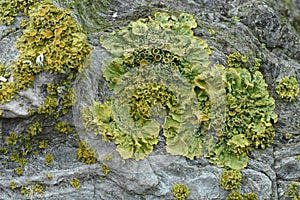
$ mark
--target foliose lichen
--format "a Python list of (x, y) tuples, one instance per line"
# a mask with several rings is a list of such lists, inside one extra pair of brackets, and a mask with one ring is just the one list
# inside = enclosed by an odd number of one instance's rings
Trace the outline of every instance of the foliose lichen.
[(74, 188), (76, 189), (80, 189), (81, 186), (80, 183), (79, 179), (75, 178), (74, 179), (70, 181), (70, 185)]
[(299, 92), (299, 88), (297, 80), (295, 77), (290, 77), (286, 76), (276, 81), (277, 85), (276, 88), (276, 92), (279, 98), (282, 100), (290, 102), (295, 101), (298, 96)]
[(79, 146), (79, 148), (77, 150), (76, 158), (80, 160), (84, 163), (87, 164), (91, 164), (96, 162), (97, 160), (96, 154), (94, 150), (89, 147), (89, 145), (84, 142), (78, 142)]
[(211, 66), (208, 59), (211, 52), (206, 43), (193, 35), (193, 29), (198, 25), (192, 15), (183, 13), (178, 16), (158, 12), (154, 16), (132, 22), (126, 27), (120, 30), (112, 32), (109, 36), (102, 36), (100, 40), (101, 44), (112, 56), (102, 62), (102, 74), (113, 94), (104, 101), (97, 101), (81, 110), (84, 128), (94, 132), (96, 136), (102, 136), (103, 141), (112, 141), (117, 145), (116, 149), (123, 159), (133, 158), (137, 160), (143, 159), (151, 153), (158, 142), (158, 137), (160, 130), (166, 139), (166, 151), (173, 155), (181, 155), (190, 159), (194, 159), (204, 155), (210, 158), (210, 162), (222, 167), (238, 170), (247, 166), (248, 160), (248, 152), (256, 148), (265, 148), (272, 144), (275, 135), (273, 124), (278, 120), (275, 111), (275, 101), (269, 94), (267, 86), (262, 73), (258, 71), (260, 64), (260, 59), (251, 57), (251, 62), (247, 56), (236, 53), (229, 55), (227, 59), (228, 68), (218, 65)]
[(248, 193), (243, 196), (243, 194), (242, 196), (239, 190), (234, 190), (227, 196), (226, 200), (258, 200), (258, 196), (256, 194), (252, 193)]
[(33, 4), (37, 2), (37, 0), (2, 0), (0, 3), (0, 24), (4, 24), (8, 25), (12, 23), (13, 22), (15, 17), (20, 14), (27, 15), (28, 15), (28, 12)]
[(242, 176), (241, 172), (238, 170), (223, 170), (223, 172), (220, 178), (220, 184), (223, 189), (230, 190), (235, 189), (239, 187), (241, 182)]
[[(288, 189), (285, 194), (285, 197), (288, 197), (293, 199), (294, 200), (299, 200), (300, 198), (299, 184), (296, 182), (291, 182), (288, 187)], [(297, 192), (298, 190), (298, 194), (297, 196)]]
[(184, 200), (189, 196), (189, 192), (190, 193), (188, 188), (183, 184), (174, 184), (172, 188), (172, 191), (174, 196), (174, 200)]

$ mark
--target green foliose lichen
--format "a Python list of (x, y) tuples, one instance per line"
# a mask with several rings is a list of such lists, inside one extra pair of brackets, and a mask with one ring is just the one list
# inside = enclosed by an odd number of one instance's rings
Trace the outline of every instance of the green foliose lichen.
[(96, 162), (97, 160), (97, 156), (94, 150), (89, 147), (89, 145), (83, 142), (79, 142), (78, 145), (79, 143), (79, 148), (77, 150), (76, 158), (80, 160), (84, 163), (87, 164), (91, 164)]
[(223, 189), (230, 190), (235, 189), (239, 187), (241, 182), (242, 176), (241, 172), (238, 170), (234, 170), (230, 169), (232, 170), (223, 170), (223, 172), (220, 178), (220, 184)]
[[(288, 189), (285, 194), (285, 197), (292, 198), (294, 200), (298, 200), (300, 199), (299, 184), (296, 182), (291, 182), (288, 187)], [(298, 190), (298, 194), (297, 196), (297, 192)]]
[(102, 36), (100, 40), (101, 44), (112, 56), (104, 60), (102, 64), (103, 77), (107, 82), (113, 93), (105, 102), (95, 102), (81, 110), (84, 128), (97, 134), (105, 141), (113, 141), (117, 146), (117, 150), (123, 159), (133, 158), (137, 160), (143, 159), (151, 153), (158, 142), (157, 138), (161, 130), (166, 139), (166, 151), (173, 155), (181, 155), (193, 160), (203, 155), (210, 157), (210, 161), (218, 166), (238, 170), (247, 166), (248, 160), (248, 152), (255, 148), (265, 148), (272, 144), (275, 135), (273, 125), (277, 120), (277, 116), (274, 111), (275, 107), (275, 101), (269, 94), (263, 75), (258, 71), (261, 59), (242, 55), (236, 52), (227, 57), (227, 63), (230, 68), (225, 68), (219, 65), (209, 66), (209, 56), (211, 52), (206, 43), (194, 35), (192, 29), (198, 25), (192, 15), (185, 13), (176, 16), (165, 13), (158, 12), (154, 16), (132, 22), (127, 27), (113, 32), (108, 36)]
[(20, 14), (27, 15), (28, 15), (28, 12), (33, 4), (37, 2), (37, 0), (3, 0), (1, 1), (0, 2), (0, 24), (4, 24), (8, 25), (12, 23), (13, 22), (15, 17)]
[(75, 178), (74, 179), (70, 181), (70, 185), (74, 188), (76, 189), (80, 189), (81, 186), (80, 183), (79, 179)]
[(296, 78), (286, 76), (276, 81), (277, 82), (276, 91), (277, 94), (280, 99), (286, 101), (291, 102), (295, 101), (298, 96), (299, 92), (299, 87)]
[(174, 184), (172, 187), (172, 191), (174, 196), (174, 200), (184, 200), (189, 196), (189, 192), (190, 193), (188, 188), (183, 184)]
[[(9, 20), (11, 16), (15, 16), (19, 12), (23, 12), (28, 16), (29, 21), (24, 30), (22, 36), (16, 41), (16, 46), (20, 53), (18, 60), (8, 67), (9, 71), (6, 71), (3, 76), (3, 66), (0, 67), (0, 104), (9, 103), (20, 90), (25, 90), (32, 86), (36, 75), (42, 72), (48, 72), (54, 74), (69, 74), (73, 71), (81, 71), (84, 67), (84, 62), (92, 50), (90, 46), (86, 41), (86, 35), (80, 26), (71, 15), (71, 11), (59, 8), (48, 1), (44, 1), (40, 2), (36, 1), (20, 0), (15, 0), (11, 1), (2, 1), (0, 4), (1, 8), (4, 7), (0, 12), (0, 23), (3, 12)], [(70, 107), (71, 97), (71, 91), (70, 95), (64, 97), (64, 106), (62, 113), (65, 114)], [(14, 82), (3, 81), (12, 75)]]
[(72, 132), (72, 130), (70, 124), (63, 122), (57, 122), (55, 126), (55, 131), (58, 131), (56, 132), (67, 134)]

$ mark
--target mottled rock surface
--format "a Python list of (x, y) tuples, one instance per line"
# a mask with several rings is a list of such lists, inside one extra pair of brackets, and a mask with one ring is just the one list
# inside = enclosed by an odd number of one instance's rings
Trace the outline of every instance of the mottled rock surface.
[[(242, 193), (254, 192), (262, 200), (290, 199), (284, 196), (290, 182), (300, 182), (300, 161), (296, 159), (300, 154), (300, 98), (292, 103), (281, 102), (275, 94), (276, 81), (286, 75), (293, 76), (300, 82), (300, 37), (299, 18), (300, 2), (296, 0), (278, 2), (269, 0), (265, 1), (256, 1), (180, 0), (156, 1), (138, 0), (106, 1), (81, 1), (72, 8), (75, 17), (83, 26), (89, 37), (89, 42), (93, 47), (91, 66), (101, 66), (101, 59), (105, 54), (99, 43), (99, 36), (118, 28), (126, 26), (129, 21), (148, 16), (157, 11), (178, 12), (188, 12), (194, 15), (197, 20), (198, 26), (194, 33), (208, 43), (212, 51), (211, 62), (226, 65), (226, 55), (236, 51), (242, 54), (249, 54), (262, 59), (262, 71), (269, 86), (270, 93), (276, 101), (276, 112), (279, 116), (279, 121), (275, 124), (276, 134), (275, 142), (273, 146), (264, 150), (258, 150), (251, 152), (247, 168), (241, 171), (243, 175), (241, 189)], [(118, 162), (113, 159), (106, 164), (112, 169), (107, 175), (102, 172), (100, 161), (87, 166), (75, 158), (79, 138), (69, 135), (60, 134), (54, 131), (55, 121), (62, 121), (68, 122), (73, 125), (73, 133), (80, 129), (78, 123), (78, 113), (70, 112), (59, 119), (50, 118), (43, 121), (44, 127), (42, 132), (33, 142), (37, 143), (45, 138), (50, 142), (45, 150), (39, 150), (37, 154), (27, 155), (28, 163), (24, 168), (22, 176), (16, 175), (14, 171), (15, 166), (11, 163), (6, 164), (2, 161), (8, 159), (2, 154), (0, 158), (0, 199), (84, 199), (127, 200), (131, 199), (140, 200), (173, 199), (172, 186), (177, 183), (184, 183), (190, 191), (189, 200), (210, 200), (225, 199), (229, 192), (220, 187), (219, 178), (223, 170), (211, 164), (204, 158), (191, 161), (182, 157), (168, 156), (163, 150), (158, 148), (147, 158), (140, 162)], [(35, 81), (33, 88), (19, 94), (18, 100), (5, 105), (1, 105), (0, 109), (6, 111), (0, 120), (1, 131), (0, 144), (5, 142), (5, 137), (11, 132), (23, 133), (38, 116), (29, 116), (28, 107), (37, 107), (41, 105), (44, 98), (45, 85), (55, 78), (48, 74), (39, 74)], [(0, 26), (0, 61), (9, 63), (18, 57), (18, 53), (12, 43), (23, 33), (18, 27), (20, 22), (18, 18), (12, 26)], [(22, 196), (19, 189), (12, 190), (10, 185), (14, 181), (18, 187), (38, 183), (44, 186), (45, 190), (44, 195)], [(51, 153), (54, 157), (54, 163), (48, 166), (44, 165), (46, 153)], [(81, 183), (81, 188), (77, 190), (68, 183), (74, 178), (78, 178)], [(67, 7), (67, 2), (57, 0), (55, 4)], [(88, 98), (94, 95), (92, 90), (90, 94), (80, 94)], [(52, 179), (47, 178), (48, 173), (53, 175)], [(103, 156), (109, 146), (103, 149)], [(285, 137), (288, 132), (292, 137)]]

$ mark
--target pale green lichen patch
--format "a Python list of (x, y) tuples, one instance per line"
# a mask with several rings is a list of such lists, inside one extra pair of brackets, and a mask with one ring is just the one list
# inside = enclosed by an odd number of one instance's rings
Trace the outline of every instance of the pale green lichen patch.
[(252, 193), (248, 193), (243, 196), (243, 194), (242, 196), (239, 190), (234, 190), (227, 196), (226, 200), (258, 200), (258, 196), (256, 194)]
[(181, 155), (191, 159), (198, 158), (203, 155), (211, 158), (210, 162), (222, 167), (238, 170), (247, 166), (248, 160), (248, 152), (256, 148), (265, 148), (272, 144), (275, 133), (272, 125), (278, 120), (275, 111), (275, 101), (269, 94), (267, 86), (262, 74), (258, 71), (261, 59), (248, 55), (242, 55), (236, 52), (227, 57), (227, 63), (230, 68), (225, 68), (219, 65), (209, 66), (209, 56), (211, 52), (206, 43), (194, 35), (192, 29), (198, 25), (192, 15), (185, 13), (174, 15), (158, 12), (154, 16), (132, 22), (126, 27), (107, 36), (102, 36), (100, 40), (101, 45), (113, 56), (104, 60), (102, 64), (102, 74), (113, 94), (103, 102), (95, 102), (81, 110), (84, 128), (102, 137), (103, 141), (112, 141), (117, 145), (116, 149), (123, 159), (133, 158), (137, 160), (143, 159), (151, 153), (158, 142), (157, 138), (160, 131), (166, 139), (166, 151), (173, 155)]
[(211, 157), (211, 161), (221, 167), (226, 166), (233, 169), (240, 169), (246, 167), (248, 159), (247, 152), (254, 148), (260, 148), (264, 149), (272, 144), (274, 139), (275, 134), (274, 129), (272, 124), (276, 122), (278, 117), (274, 111), (275, 107), (275, 101), (269, 94), (268, 89), (262, 74), (258, 71), (255, 71), (252, 75), (247, 69), (237, 68), (231, 68), (227, 69), (223, 69), (224, 83), (226, 90), (227, 101), (226, 110), (227, 115), (226, 120), (222, 134), (220, 138), (220, 143), (216, 146)]
[(299, 88), (297, 79), (293, 77), (290, 77), (286, 76), (281, 79), (276, 81), (277, 82), (276, 91), (277, 94), (280, 99), (286, 101), (290, 102), (295, 101), (298, 96), (299, 92)]

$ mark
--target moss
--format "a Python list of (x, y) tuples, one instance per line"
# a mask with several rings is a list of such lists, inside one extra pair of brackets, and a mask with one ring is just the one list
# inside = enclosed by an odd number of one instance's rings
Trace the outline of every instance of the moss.
[(81, 185), (80, 186), (80, 181), (76, 178), (74, 178), (71, 182), (70, 180), (70, 184), (73, 188), (77, 189), (80, 189)]
[(54, 159), (53, 155), (49, 154), (46, 154), (45, 157), (45, 164), (47, 165), (51, 165)]
[(67, 134), (72, 132), (71, 126), (67, 123), (63, 122), (57, 122), (55, 126), (55, 131), (58, 131), (56, 132)]
[(223, 189), (230, 190), (235, 189), (239, 187), (240, 187), (240, 181), (241, 183), (242, 176), (241, 172), (238, 170), (223, 170), (223, 172), (220, 178), (220, 184)]
[(296, 78), (286, 76), (281, 79), (276, 81), (277, 85), (276, 88), (276, 92), (279, 98), (282, 100), (290, 102), (295, 101), (298, 96), (299, 90), (298, 82), (297, 82)]
[(172, 188), (172, 191), (174, 196), (174, 200), (184, 200), (189, 196), (189, 192), (190, 193), (188, 188), (183, 184), (174, 184)]
[(76, 158), (81, 160), (83, 163), (87, 164), (91, 164), (96, 162), (97, 160), (96, 154), (95, 151), (90, 148), (87, 144), (83, 142), (79, 142), (78, 145), (79, 143), (79, 148), (77, 150)]

